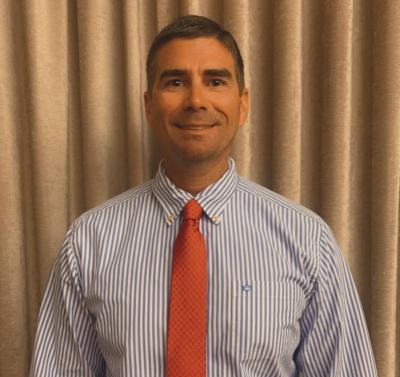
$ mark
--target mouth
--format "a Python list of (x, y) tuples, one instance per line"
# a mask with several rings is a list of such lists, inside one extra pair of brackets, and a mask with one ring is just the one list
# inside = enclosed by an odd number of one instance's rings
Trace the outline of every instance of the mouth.
[(191, 131), (204, 130), (213, 128), (218, 124), (214, 123), (212, 124), (196, 123), (191, 123), (183, 124), (175, 123), (174, 125), (179, 128), (185, 130), (193, 130)]

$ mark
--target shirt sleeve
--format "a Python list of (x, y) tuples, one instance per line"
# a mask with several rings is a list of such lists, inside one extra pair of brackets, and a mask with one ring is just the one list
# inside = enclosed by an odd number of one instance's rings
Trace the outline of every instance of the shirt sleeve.
[(361, 305), (351, 274), (338, 248), (334, 238), (329, 228), (325, 226), (322, 230), (319, 248), (319, 268), (313, 295), (304, 312), (300, 322), (301, 332), (301, 343), (296, 362), (305, 377), (348, 377), (352, 376), (377, 377), (377, 372), (368, 332)]
[(94, 324), (94, 319), (87, 309), (82, 292), (79, 265), (73, 246), (73, 233), (71, 229), (67, 234), (64, 244), (54, 264), (47, 286), (39, 315), (37, 332), (30, 373), (30, 377), (54, 377), (58, 376), (91, 377), (104, 375), (104, 364), (98, 344)]

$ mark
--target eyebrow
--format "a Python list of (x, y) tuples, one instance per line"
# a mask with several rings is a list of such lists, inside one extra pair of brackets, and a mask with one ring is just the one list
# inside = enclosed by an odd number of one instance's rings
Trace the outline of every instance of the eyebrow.
[(164, 78), (175, 77), (181, 77), (187, 74), (187, 70), (181, 69), (172, 69), (168, 70), (165, 70), (161, 72), (160, 76), (160, 80), (163, 80)]
[[(204, 71), (204, 75), (207, 76), (221, 77), (229, 79), (232, 79), (233, 75), (232, 74), (228, 69), (224, 68), (215, 68), (211, 69), (207, 69)], [(171, 69), (169, 70), (165, 70), (161, 72), (160, 76), (160, 80), (162, 80), (166, 78), (175, 77), (180, 77), (184, 76), (188, 74), (188, 71), (184, 69)]]
[(225, 68), (220, 68), (222, 69), (206, 69), (204, 72), (206, 76), (212, 76), (225, 78), (230, 79), (232, 79), (233, 75), (232, 74), (229, 70)]

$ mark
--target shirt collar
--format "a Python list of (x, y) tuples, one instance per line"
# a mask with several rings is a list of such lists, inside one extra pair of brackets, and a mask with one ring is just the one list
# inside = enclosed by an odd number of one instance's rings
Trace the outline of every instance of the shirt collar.
[[(233, 194), (237, 186), (238, 176), (235, 165), (234, 160), (230, 159), (228, 169), (220, 179), (209, 186), (195, 196), (194, 197), (198, 202), (203, 209), (206, 215), (210, 218), (213, 223), (217, 224), (222, 220), (224, 210), (230, 198)], [(152, 185), (153, 192), (160, 204), (163, 210), (165, 220), (170, 225), (178, 218), (183, 208), (187, 201), (193, 198), (191, 194), (175, 186), (165, 173), (163, 162), (160, 162), (159, 168)]]

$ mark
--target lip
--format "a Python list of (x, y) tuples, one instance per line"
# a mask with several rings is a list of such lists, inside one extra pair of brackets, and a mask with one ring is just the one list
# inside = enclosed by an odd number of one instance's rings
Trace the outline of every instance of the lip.
[(216, 123), (211, 124), (197, 123), (189, 123), (183, 124), (175, 123), (174, 125), (179, 128), (185, 130), (193, 130), (193, 131), (210, 129), (216, 126)]

